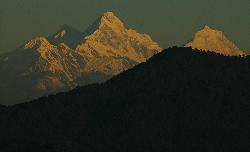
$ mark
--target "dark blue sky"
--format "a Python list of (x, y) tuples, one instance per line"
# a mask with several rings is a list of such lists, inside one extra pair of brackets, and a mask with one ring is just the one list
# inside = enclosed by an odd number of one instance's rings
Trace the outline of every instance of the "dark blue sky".
[(0, 52), (4, 52), (9, 51), (19, 46), (25, 41), (41, 35), (47, 35), (52, 33), (59, 29), (61, 25), (65, 23), (70, 25), (83, 31), (89, 25), (102, 13), (108, 11), (112, 11), (129, 27), (137, 30), (142, 33), (147, 33), (164, 48), (174, 45), (179, 45), (183, 44), (192, 38), (194, 33), (206, 25), (223, 30), (227, 37), (234, 42), (241, 48), (250, 51), (250, 0), (1, 0), (0, 11)]

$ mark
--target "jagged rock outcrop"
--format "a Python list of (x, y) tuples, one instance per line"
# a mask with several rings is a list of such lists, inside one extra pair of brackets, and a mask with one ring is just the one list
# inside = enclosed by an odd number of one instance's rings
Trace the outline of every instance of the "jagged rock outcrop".
[(217, 30), (213, 29), (208, 26), (205, 26), (204, 28), (196, 33), (193, 39), (190, 43), (186, 44), (186, 47), (192, 47), (193, 49), (197, 49), (207, 51), (214, 51), (214, 52), (229, 56), (245, 56), (246, 54), (245, 52), (241, 50), (233, 43), (229, 40), (227, 38), (222, 31)]
[(121, 21), (111, 12), (107, 12), (97, 19), (85, 32), (81, 32), (67, 25), (63, 25), (61, 29), (54, 34), (47, 37), (38, 37), (29, 41), (14, 51), (0, 56), (0, 82), (0, 94), (1, 100), (0, 104), (12, 104), (30, 100), (45, 95), (71, 89), (79, 85), (85, 85), (93, 83), (103, 82), (115, 75), (136, 65), (147, 60), (148, 58), (161, 51), (161, 49), (158, 44), (153, 41), (147, 34), (140, 34), (133, 30), (127, 29)]

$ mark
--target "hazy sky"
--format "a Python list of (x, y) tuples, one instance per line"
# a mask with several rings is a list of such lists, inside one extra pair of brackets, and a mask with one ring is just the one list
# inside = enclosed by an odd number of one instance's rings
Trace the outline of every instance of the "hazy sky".
[(250, 0), (1, 0), (0, 11), (0, 52), (4, 52), (12, 50), (16, 48), (24, 42), (37, 36), (46, 35), (53, 33), (60, 28), (63, 23), (68, 24), (82, 31), (104, 12), (108, 11), (112, 11), (125, 23), (127, 27), (135, 29), (142, 33), (147, 33), (164, 48), (174, 45), (180, 45), (192, 39), (195, 32), (200, 29), (206, 24), (210, 26), (224, 31), (227, 37), (234, 42), (241, 48), (250, 51)]

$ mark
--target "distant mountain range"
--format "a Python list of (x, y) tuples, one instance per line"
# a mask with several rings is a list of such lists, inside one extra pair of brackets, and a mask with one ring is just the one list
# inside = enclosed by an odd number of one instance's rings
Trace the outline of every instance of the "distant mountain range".
[[(42, 96), (72, 89), (78, 86), (83, 86), (88, 84), (104, 82), (112, 77), (145, 61), (162, 50), (160, 46), (155, 42), (146, 34), (140, 34), (133, 30), (127, 29), (120, 19), (115, 16), (112, 12), (106, 12), (101, 16), (90, 26), (83, 32), (80, 31), (68, 25), (64, 25), (55, 33), (46, 37), (38, 37), (27, 42), (12, 52), (4, 54), (0, 56), (0, 104), (15, 104), (34, 99)], [(238, 48), (231, 42), (226, 37), (222, 32), (206, 26), (202, 30), (196, 33), (193, 40), (184, 46), (191, 47), (200, 51), (213, 51), (224, 55), (233, 56), (244, 56), (247, 54)]]
[(167, 152), (222, 152), (249, 151), (250, 123), (249, 117), (250, 97), (250, 57), (228, 57), (212, 52), (202, 52), (188, 48), (180, 48), (174, 47), (161, 52), (144, 63), (138, 65), (134, 68), (122, 73), (103, 84), (95, 84), (77, 88), (69, 92), (43, 97), (38, 100), (8, 107), (0, 107), (0, 152), (78, 152), (82, 151), (87, 152), (158, 152), (162, 151)]
[(61, 91), (69, 90), (78, 86), (94, 83), (103, 82), (115, 75), (116, 75), (123, 71), (133, 67), (139, 63), (144, 62), (152, 56), (162, 50), (157, 43), (152, 40), (149, 35), (137, 33), (135, 30), (126, 29), (123, 23), (111, 12), (106, 12), (93, 23), (88, 29), (83, 32), (81, 32), (67, 25), (63, 25), (61, 29), (54, 34), (46, 37), (38, 37), (29, 41), (14, 51), (0, 56), (0, 104), (13, 104), (26, 101), (45, 95)]

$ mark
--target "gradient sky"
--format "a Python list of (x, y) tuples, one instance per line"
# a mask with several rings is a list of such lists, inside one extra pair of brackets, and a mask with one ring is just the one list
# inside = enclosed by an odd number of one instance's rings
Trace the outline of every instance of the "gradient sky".
[(0, 11), (0, 53), (9, 51), (16, 48), (26, 41), (37, 36), (46, 35), (53, 33), (60, 28), (63, 23), (68, 24), (82, 31), (104, 12), (108, 11), (112, 11), (125, 23), (127, 27), (135, 29), (139, 32), (150, 34), (152, 38), (160, 44), (163, 49), (173, 45), (181, 45), (192, 39), (194, 33), (205, 25), (222, 30), (223, 30), (227, 37), (234, 42), (237, 46), (250, 52), (250, 0), (1, 0)]

